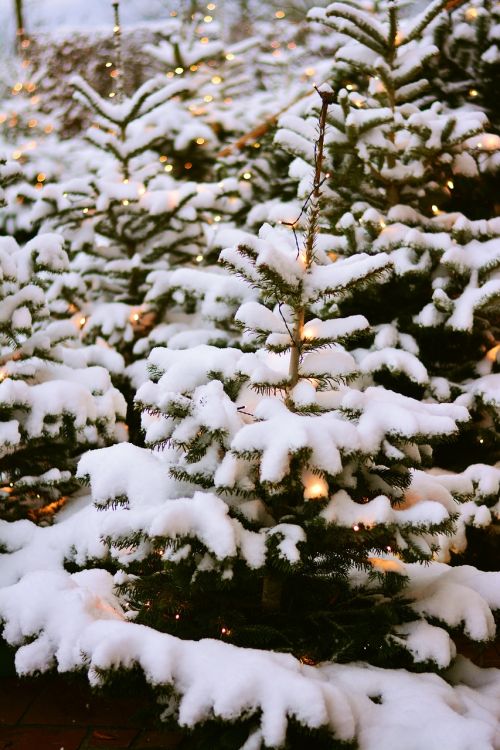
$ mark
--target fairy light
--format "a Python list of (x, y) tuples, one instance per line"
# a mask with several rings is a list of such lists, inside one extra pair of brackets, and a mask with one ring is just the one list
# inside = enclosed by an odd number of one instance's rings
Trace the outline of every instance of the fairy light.
[(435, 204), (434, 203), (431, 207), (432, 212), (436, 215), (439, 215), (440, 211), (437, 205)]
[(472, 98), (474, 98), (478, 96), (479, 94), (478, 90), (474, 88), (471, 88), (468, 93), (468, 95)]
[(207, 44), (209, 42), (209, 38), (205, 36), (201, 38), (200, 41), (203, 44)]
[(228, 53), (225, 55), (225, 59), (228, 61), (232, 61), (231, 60), (235, 59), (235, 55), (232, 53)]
[(252, 176), (250, 172), (244, 172), (242, 176), (244, 180), (250, 180)]
[(173, 166), (169, 164), (168, 164), (164, 167), (164, 171), (167, 172), (171, 172), (173, 170)]
[(189, 71), (196, 72), (198, 69), (198, 65), (194, 64), (192, 64), (189, 69), (191, 70)]
[(352, 528), (356, 532), (360, 530), (360, 526), (358, 524), (354, 524)]
[(174, 617), (174, 619), (178, 621), (179, 619), (180, 621), (180, 614), (178, 613), (176, 613)]
[(204, 18), (204, 22), (207, 23), (207, 24), (212, 22), (213, 21), (213, 17), (210, 15), (206, 15)]
[(122, 201), (122, 205), (127, 206), (129, 205), (129, 200), (125, 199)]
[(168, 161), (168, 157), (164, 155), (162, 155), (159, 157), (159, 161), (162, 163)]
[(87, 207), (86, 207), (82, 209), (82, 213), (84, 214), (88, 214), (89, 210)]
[(275, 12), (275, 17), (278, 19), (283, 19), (286, 15), (286, 14), (283, 10), (279, 10)]
[(222, 82), (222, 78), (220, 76), (216, 75), (212, 77), (211, 82), (216, 85), (220, 84)]
[(486, 354), (486, 359), (491, 362), (496, 362), (497, 356), (497, 355), (500, 351), (500, 344), (497, 344), (497, 345), (491, 348)]
[(112, 62), (108, 61), (107, 63), (106, 61), (105, 67), (107, 68), (112, 67)]
[(309, 324), (304, 325), (303, 334), (303, 339), (307, 340), (311, 340), (317, 337), (317, 331), (315, 327)]
[(196, 144), (201, 145), (202, 145), (206, 142), (205, 138), (201, 137), (197, 137), (199, 138), (196, 138)]
[(208, 3), (206, 7), (208, 9), (206, 10), (212, 11), (216, 9), (216, 7), (217, 7), (215, 3)]
[(42, 172), (39, 172), (37, 176), (37, 182), (43, 183), (46, 179), (46, 174)]
[(81, 329), (82, 328), (83, 328), (86, 322), (86, 318), (85, 316), (81, 316), (78, 322)]
[(329, 492), (328, 484), (325, 479), (309, 472), (306, 472), (303, 478), (304, 486), (304, 491), (303, 495), (306, 500), (322, 499), (328, 496)]
[(216, 215), (214, 218), (214, 222), (217, 223), (219, 223), (221, 221), (221, 217), (220, 215)]
[(451, 179), (447, 181), (446, 184), (449, 189), (452, 190), (454, 189), (454, 183)]
[(498, 135), (489, 133), (491, 134), (486, 134), (482, 136), (482, 139), (479, 145), (477, 146), (488, 150), (495, 150), (500, 148), (500, 138)]
[(175, 72), (177, 75), (181, 75), (184, 71), (184, 69), (183, 68), (179, 66), (180, 67), (175, 68)]
[(195, 259), (197, 263), (201, 263), (203, 260), (203, 255), (199, 254), (200, 255), (197, 255)]
[(478, 12), (477, 8), (471, 6), (465, 10), (465, 18), (469, 21), (475, 20), (478, 16)]
[(191, 162), (187, 162), (184, 165), (184, 167), (186, 170), (190, 170), (192, 167), (193, 166)]
[(315, 75), (316, 69), (313, 67), (307, 67), (304, 71), (304, 73), (307, 77), (311, 77)]
[(204, 102), (208, 103), (212, 101), (213, 100), (213, 96), (211, 95), (205, 95), (203, 98)]

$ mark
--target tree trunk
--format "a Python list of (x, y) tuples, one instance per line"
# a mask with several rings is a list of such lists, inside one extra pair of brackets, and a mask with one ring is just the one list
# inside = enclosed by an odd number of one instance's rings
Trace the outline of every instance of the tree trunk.
[(14, 0), (15, 11), (16, 19), (16, 47), (21, 54), (22, 51), (22, 43), (25, 38), (24, 13), (23, 4), (23, 0)]

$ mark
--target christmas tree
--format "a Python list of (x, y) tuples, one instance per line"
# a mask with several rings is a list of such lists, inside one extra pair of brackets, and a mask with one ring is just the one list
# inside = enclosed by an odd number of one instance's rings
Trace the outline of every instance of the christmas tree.
[[(472, 409), (473, 422), (463, 428), (459, 445), (437, 451), (437, 464), (459, 471), (472, 463), (494, 463), (499, 456), (495, 430), (490, 427), (498, 422), (494, 379), (489, 376), (494, 348), (498, 333), (496, 306), (499, 288), (495, 276), (498, 260), (498, 219), (478, 220), (455, 211), (456, 185), (483, 181), (498, 162), (498, 137), (485, 131), (486, 117), (478, 108), (447, 109), (434, 99), (423, 73), (425, 65), (439, 54), (437, 48), (430, 44), (426, 30), (446, 3), (434, 3), (417, 19), (399, 23), (397, 5), (390, 6), (385, 25), (352, 4), (337, 3), (309, 14), (338, 33), (348, 33), (351, 40), (338, 50), (335, 58), (352, 69), (353, 84), (345, 85), (329, 112), (325, 230), (334, 233), (334, 250), (341, 258), (360, 252), (390, 252), (395, 272), (384, 282), (341, 303), (342, 312), (364, 312), (375, 326), (375, 337), (354, 352), (361, 370), (374, 381), (408, 395), (440, 401), (458, 397)], [(297, 156), (290, 169), (302, 176), (298, 196), (307, 195), (307, 182), (313, 169), (314, 111), (307, 116), (283, 116), (277, 140)]]
[[(253, 353), (203, 346), (186, 350), (154, 349), (149, 358), (151, 381), (140, 387), (136, 399), (143, 409), (147, 446), (167, 448), (161, 457), (137, 448), (133, 459), (152, 480), (138, 484), (130, 471), (123, 476), (126, 453), (118, 448), (89, 454), (80, 462), (80, 475), (89, 478), (95, 503), (105, 511), (108, 551), (123, 568), (117, 591), (136, 621), (185, 639), (216, 638), (241, 647), (287, 651), (308, 665), (326, 660), (340, 663), (363, 659), (375, 665), (438, 668), (448, 665), (456, 650), (449, 636), (461, 620), (445, 608), (448, 567), (434, 561), (448, 558), (450, 548), (463, 540), (464, 521), (459, 517), (459, 503), (440, 478), (421, 471), (432, 462), (432, 445), (453, 438), (469, 417), (466, 407), (450, 403), (423, 403), (380, 386), (364, 386), (354, 358), (347, 349), (370, 329), (364, 315), (341, 315), (339, 301), (380, 283), (391, 271), (391, 258), (385, 253), (360, 253), (344, 259), (331, 259), (329, 239), (319, 234), (326, 118), (333, 92), (323, 87), (313, 186), (308, 203), (305, 231), (295, 236), (286, 228), (263, 227), (258, 238), (250, 237), (220, 255), (224, 264), (260, 291), (260, 301), (245, 302), (236, 315), (257, 351)], [(430, 563), (435, 586), (444, 586), (432, 606), (421, 577)], [(474, 633), (466, 624), (468, 637), (489, 638), (491, 630)], [(489, 479), (498, 485), (499, 475), (493, 471)], [(462, 582), (467, 571), (456, 571)]]

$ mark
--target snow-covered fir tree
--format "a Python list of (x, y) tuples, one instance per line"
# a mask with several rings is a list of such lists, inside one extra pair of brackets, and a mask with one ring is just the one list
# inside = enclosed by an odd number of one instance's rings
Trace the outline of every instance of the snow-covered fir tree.
[[(470, 416), (463, 405), (423, 403), (380, 386), (364, 386), (355, 360), (346, 347), (369, 331), (369, 321), (362, 315), (341, 316), (335, 304), (355, 291), (378, 284), (392, 269), (387, 253), (360, 253), (338, 261), (329, 256), (330, 242), (318, 235), (326, 113), (333, 94), (324, 88), (313, 185), (304, 232), (295, 239), (289, 229), (264, 226), (259, 235), (221, 253), (223, 264), (260, 292), (260, 300), (244, 303), (236, 316), (258, 348), (255, 354), (203, 345), (186, 350), (154, 349), (149, 359), (152, 378), (138, 390), (148, 447), (167, 447), (163, 455), (124, 446), (88, 454), (80, 463), (80, 475), (89, 479), (95, 503), (104, 510), (108, 553), (123, 567), (117, 590), (136, 621), (187, 639), (216, 638), (241, 647), (287, 651), (308, 665), (327, 660), (342, 662), (363, 659), (375, 664), (440, 668), (448, 665), (456, 652), (450, 635), (461, 620), (444, 605), (448, 567), (435, 561), (448, 559), (451, 547), (463, 545), (463, 519), (455, 524), (460, 505), (445, 478), (424, 473), (432, 458), (432, 444), (453, 438)], [(444, 587), (431, 606), (421, 577), (429, 563), (436, 588)], [(491, 637), (492, 618), (487, 628), (467, 635), (484, 639)], [(456, 483), (462, 490), (478, 479), (474, 474)], [(490, 590), (482, 606), (499, 606)], [(500, 479), (493, 469), (487, 483), (490, 489)]]
[(76, 331), (71, 322), (58, 322), (50, 319), (45, 291), (52, 277), (66, 269), (68, 260), (59, 235), (41, 234), (21, 248), (11, 237), (1, 237), (1, 288), (0, 299), (1, 321), (1, 371), (0, 396), (2, 413), (0, 470), (2, 503), (0, 513), (5, 517), (18, 515), (48, 506), (53, 510), (68, 493), (78, 488), (74, 472), (78, 457), (88, 449), (124, 439), (123, 419), (125, 415), (125, 403), (120, 393), (112, 386), (108, 369), (120, 369), (120, 356), (94, 347), (81, 348), (76, 340)]
[[(424, 64), (439, 54), (424, 32), (446, 3), (433, 3), (419, 18), (399, 23), (397, 5), (392, 3), (383, 22), (351, 4), (337, 3), (309, 14), (338, 33), (349, 33), (351, 40), (338, 50), (335, 58), (352, 68), (358, 82), (341, 89), (329, 112), (325, 229), (337, 236), (335, 251), (342, 257), (360, 252), (390, 252), (395, 271), (387, 281), (340, 304), (343, 311), (365, 312), (375, 326), (375, 335), (371, 346), (359, 349), (355, 355), (363, 372), (382, 384), (409, 395), (442, 400), (459, 397), (474, 410), (473, 427), (463, 429), (461, 450), (441, 451), (439, 456), (446, 466), (463, 469), (471, 463), (494, 462), (498, 454), (494, 425), (498, 424), (494, 378), (477, 379), (491, 370), (484, 355), (497, 344), (498, 324), (495, 311), (498, 298), (498, 219), (475, 220), (453, 210), (455, 184), (461, 180), (481, 182), (486, 171), (498, 165), (498, 136), (484, 131), (487, 125), (484, 113), (473, 107), (450, 110), (433, 100), (428, 81), (423, 76)], [(297, 155), (290, 170), (302, 177), (298, 195), (306, 196), (314, 157), (314, 112), (305, 117), (283, 116), (277, 141)]]

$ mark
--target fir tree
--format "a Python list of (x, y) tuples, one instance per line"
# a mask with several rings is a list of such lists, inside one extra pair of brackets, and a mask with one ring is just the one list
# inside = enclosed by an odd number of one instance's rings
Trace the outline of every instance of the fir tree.
[[(429, 43), (428, 27), (445, 4), (436, 2), (417, 19), (399, 23), (397, 5), (392, 3), (383, 22), (359, 9), (355, 4), (335, 3), (322, 10), (311, 11), (312, 19), (321, 20), (336, 33), (349, 33), (351, 40), (339, 49), (335, 58), (351, 68), (357, 83), (340, 90), (329, 114), (327, 167), (330, 175), (325, 184), (327, 199), (323, 228), (335, 235), (334, 251), (343, 257), (360, 252), (389, 251), (395, 268), (391, 279), (340, 304), (343, 312), (364, 312), (375, 326), (376, 337), (355, 353), (361, 369), (382, 384), (413, 396), (445, 400), (464, 394), (474, 414), (474, 426), (463, 431), (459, 450), (440, 451), (438, 460), (454, 470), (466, 468), (470, 462), (494, 463), (498, 456), (495, 432), (491, 433), (494, 385), (491, 380), (474, 383), (479, 374), (489, 370), (483, 355), (496, 343), (498, 325), (495, 310), (499, 287), (495, 277), (498, 260), (498, 222), (494, 218), (478, 221), (453, 211), (457, 183), (483, 180), (485, 171), (495, 166), (498, 136), (484, 132), (486, 116), (476, 109), (465, 108), (450, 111), (434, 100), (423, 68), (439, 54), (437, 48)], [(298, 156), (290, 169), (303, 176), (299, 195), (305, 195), (313, 161), (314, 116), (283, 116), (277, 141)]]
[[(324, 297), (336, 302), (360, 287), (370, 288), (389, 272), (391, 261), (384, 252), (331, 261), (318, 239), (326, 111), (332, 95), (324, 89), (315, 172), (306, 228), (298, 248), (288, 229), (264, 227), (260, 235), (222, 253), (223, 263), (259, 290), (262, 302), (244, 303), (236, 316), (260, 348), (255, 354), (204, 346), (182, 351), (156, 348), (149, 357), (152, 381), (141, 386), (136, 399), (145, 411), (146, 443), (152, 447), (170, 446), (154, 473), (168, 470), (180, 488), (201, 487), (193, 496), (169, 501), (151, 498), (148, 513), (140, 514), (137, 503), (145, 490), (125, 481), (119, 494), (111, 480), (117, 464), (102, 475), (102, 457), (89, 455), (80, 465), (80, 474), (89, 476), (95, 500), (102, 507), (125, 506), (112, 512), (110, 550), (129, 569), (120, 591), (141, 622), (186, 638), (217, 637), (239, 645), (288, 651), (307, 661), (367, 659), (375, 663), (412, 664), (403, 637), (424, 627), (405, 592), (405, 562), (430, 562), (435, 554), (446, 554), (458, 505), (448, 493), (446, 503), (409, 499), (410, 470), (426, 466), (432, 454), (430, 445), (453, 436), (468, 417), (465, 407), (449, 404), (424, 404), (380, 387), (359, 388), (357, 364), (344, 346), (370, 328), (364, 316), (325, 315)], [(135, 460), (152, 461), (146, 449)]]

